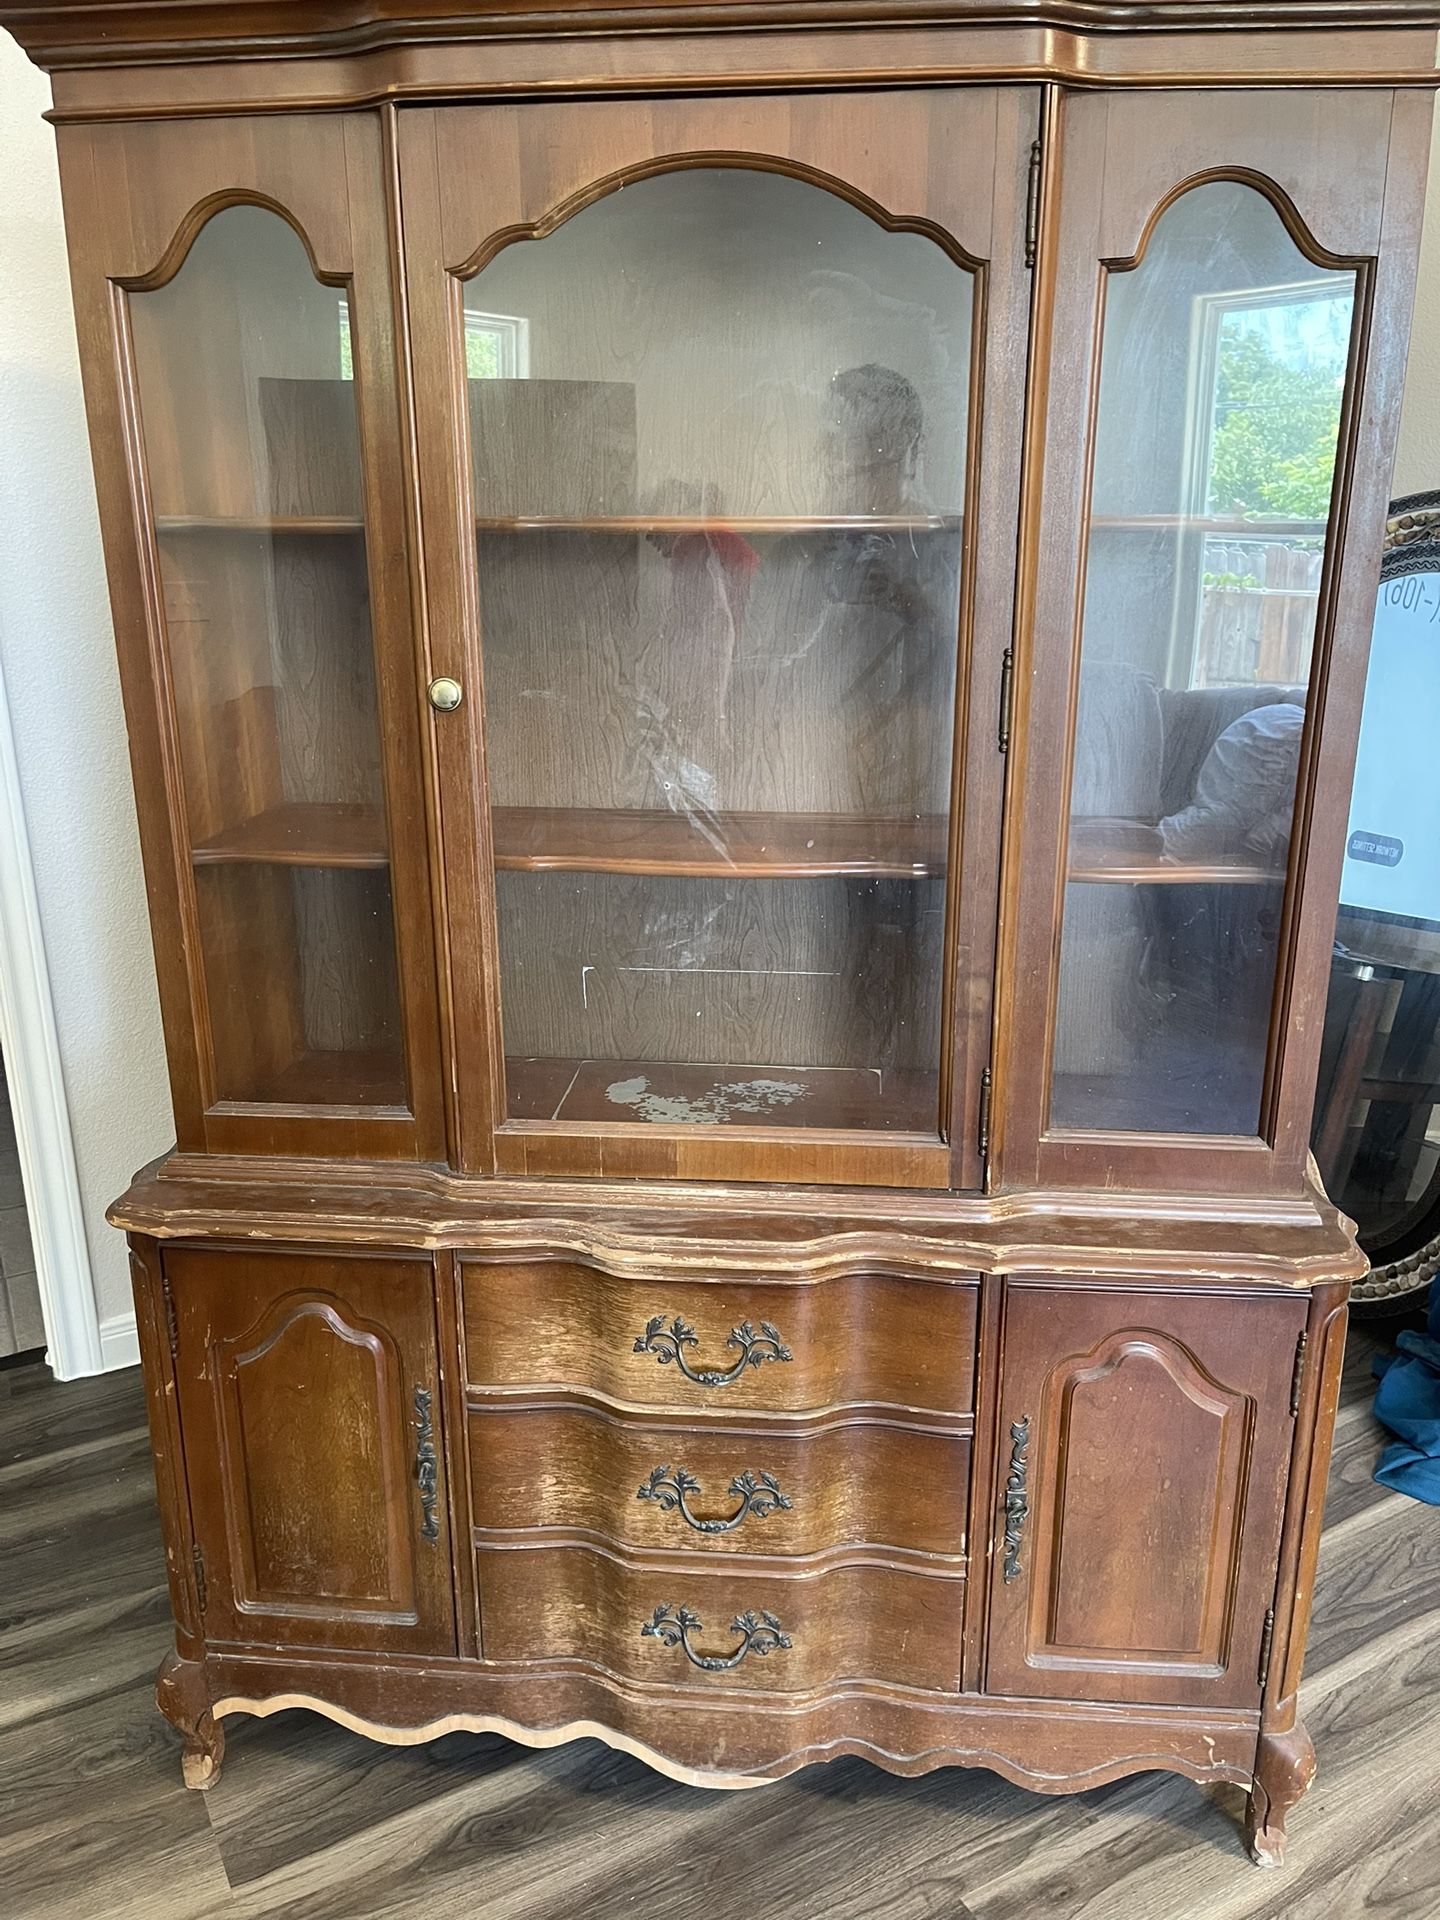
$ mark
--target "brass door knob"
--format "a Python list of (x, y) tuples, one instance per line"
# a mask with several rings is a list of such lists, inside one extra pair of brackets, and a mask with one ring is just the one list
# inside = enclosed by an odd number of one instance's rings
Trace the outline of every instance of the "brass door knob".
[(433, 709), (442, 712), (452, 711), (460, 706), (463, 698), (463, 689), (458, 681), (447, 677), (440, 677), (431, 681), (428, 690), (428, 696)]

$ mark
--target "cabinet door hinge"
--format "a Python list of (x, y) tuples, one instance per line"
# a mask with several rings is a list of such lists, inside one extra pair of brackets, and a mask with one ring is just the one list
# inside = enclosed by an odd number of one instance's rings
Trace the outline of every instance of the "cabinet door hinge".
[(1013, 694), (1014, 650), (1007, 646), (1002, 656), (997, 727), (997, 741), (999, 752), (1008, 753), (1010, 742)]
[(1026, 268), (1034, 268), (1038, 250), (1040, 173), (1042, 152), (1041, 144), (1038, 139), (1031, 144), (1028, 171), (1024, 258)]
[(192, 1548), (192, 1558), (198, 1611), (203, 1615), (207, 1610), (208, 1600), (208, 1586), (204, 1554), (202, 1546), (197, 1541)]
[(977, 1128), (977, 1146), (980, 1159), (988, 1159), (992, 1081), (991, 1067), (987, 1066), (981, 1074)]
[(1308, 1331), (1302, 1329), (1297, 1340), (1292, 1378), (1289, 1411), (1292, 1418), (1298, 1417), (1300, 1405), (1308, 1337)]
[(1258, 1666), (1258, 1679), (1262, 1693), (1268, 1681), (1275, 1622), (1275, 1610), (1273, 1606), (1266, 1611), (1263, 1624)]
[(178, 1360), (178, 1321), (172, 1287), (168, 1274), (162, 1264), (161, 1275), (161, 1286), (169, 1348), (172, 1361)]

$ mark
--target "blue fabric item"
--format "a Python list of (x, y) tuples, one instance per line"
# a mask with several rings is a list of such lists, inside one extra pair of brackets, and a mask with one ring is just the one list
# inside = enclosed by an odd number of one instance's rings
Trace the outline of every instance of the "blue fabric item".
[(1374, 1409), (1377, 1419), (1399, 1438), (1382, 1453), (1374, 1473), (1375, 1481), (1430, 1504), (1440, 1505), (1440, 1280), (1438, 1276), (1431, 1288), (1426, 1332), (1401, 1331), (1397, 1337), (1398, 1353), (1377, 1355), (1372, 1366), (1379, 1380)]

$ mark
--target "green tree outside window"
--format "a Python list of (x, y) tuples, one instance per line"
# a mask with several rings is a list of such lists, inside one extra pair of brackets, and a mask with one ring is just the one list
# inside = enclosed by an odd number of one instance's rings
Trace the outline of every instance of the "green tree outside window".
[(1217, 340), (1213, 434), (1209, 463), (1207, 512), (1323, 520), (1328, 514), (1335, 461), (1351, 315), (1350, 300), (1328, 299), (1299, 303), (1291, 310), (1297, 320), (1306, 309), (1309, 339), (1298, 339), (1298, 330), (1267, 325), (1264, 310), (1238, 310), (1223, 316)]

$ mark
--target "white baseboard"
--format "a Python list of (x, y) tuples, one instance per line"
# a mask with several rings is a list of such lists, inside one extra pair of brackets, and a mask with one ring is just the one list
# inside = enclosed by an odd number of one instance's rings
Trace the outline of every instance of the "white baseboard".
[(106, 1372), (140, 1365), (140, 1354), (136, 1318), (133, 1312), (113, 1316), (101, 1321), (99, 1329), (102, 1370)]

